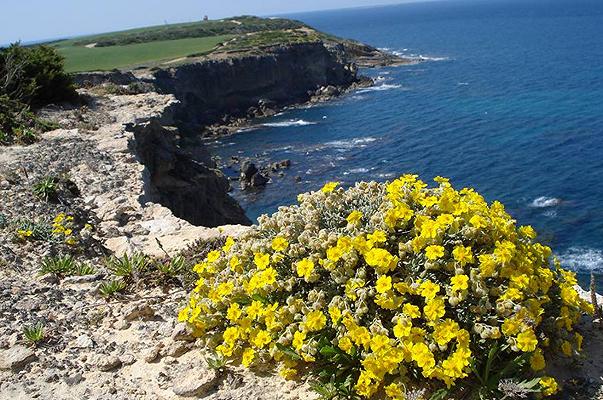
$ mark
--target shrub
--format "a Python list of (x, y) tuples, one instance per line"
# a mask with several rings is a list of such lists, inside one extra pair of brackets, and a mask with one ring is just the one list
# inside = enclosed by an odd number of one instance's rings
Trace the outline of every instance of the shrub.
[(18, 42), (8, 47), (0, 50), (0, 94), (5, 94), (14, 100), (35, 107), (58, 102), (76, 99), (76, 93), (70, 76), (64, 70), (64, 59), (54, 48), (47, 46), (22, 47)]
[(5, 145), (15, 142), (25, 144), (33, 143), (37, 138), (37, 133), (52, 129), (57, 126), (37, 118), (31, 110), (54, 102), (71, 101), (76, 99), (77, 95), (70, 76), (64, 71), (64, 61), (54, 48), (46, 46), (22, 47), (18, 42), (6, 48), (0, 48), (0, 144)]
[(282, 208), (271, 217), (262, 216), (257, 227), (237, 241), (229, 239), (221, 250), (213, 251), (193, 268), (199, 277), (188, 304), (179, 314), (179, 321), (187, 321), (197, 336), (220, 357), (252, 368), (278, 365), (281, 375), (289, 379), (306, 373), (315, 375), (322, 392), (333, 398), (386, 396), (396, 400), (424, 391), (427, 398), (499, 398), (511, 378), (519, 387), (549, 395), (558, 390), (556, 381), (545, 375), (546, 359), (559, 350), (568, 358), (580, 351), (582, 338), (573, 328), (584, 311), (590, 311), (591, 306), (577, 295), (575, 275), (551, 264), (551, 249), (535, 241), (536, 234), (530, 226), (518, 227), (499, 201), (490, 205), (472, 189), (455, 190), (445, 178), (436, 178), (437, 186), (430, 188), (414, 175), (406, 175), (390, 183), (360, 183), (345, 191), (333, 183), (326, 184), (321, 191), (299, 195), (299, 204)]

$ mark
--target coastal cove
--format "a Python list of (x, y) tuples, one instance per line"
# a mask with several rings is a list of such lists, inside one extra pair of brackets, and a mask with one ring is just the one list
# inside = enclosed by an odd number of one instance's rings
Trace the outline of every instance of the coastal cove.
[[(291, 110), (268, 119), (256, 120), (251, 128), (237, 134), (210, 140), (210, 151), (227, 164), (231, 156), (256, 160), (260, 166), (288, 158), (293, 163), (283, 177), (275, 176), (262, 192), (242, 192), (235, 181), (233, 194), (252, 220), (261, 214), (274, 212), (279, 206), (294, 203), (296, 193), (318, 189), (326, 181), (340, 181), (347, 186), (358, 180), (390, 180), (403, 173), (416, 173), (426, 180), (439, 175), (450, 177), (456, 187), (473, 186), (490, 201), (501, 200), (520, 224), (532, 224), (540, 234), (540, 240), (554, 248), (564, 265), (580, 272), (584, 284), (591, 269), (599, 274), (603, 267), (603, 209), (600, 199), (600, 182), (603, 177), (603, 163), (597, 150), (601, 146), (602, 106), (596, 102), (603, 93), (603, 71), (599, 61), (603, 55), (603, 46), (598, 39), (603, 25), (603, 7), (593, 2), (583, 1), (575, 3), (557, 0), (546, 11), (542, 2), (474, 4), (457, 2), (436, 8), (428, 3), (297, 15), (292, 16), (321, 29), (342, 36), (350, 36), (408, 57), (426, 61), (419, 64), (393, 68), (361, 69), (360, 73), (376, 80), (376, 87), (359, 89), (333, 102)], [(239, 176), (236, 167), (223, 169), (229, 177)]]

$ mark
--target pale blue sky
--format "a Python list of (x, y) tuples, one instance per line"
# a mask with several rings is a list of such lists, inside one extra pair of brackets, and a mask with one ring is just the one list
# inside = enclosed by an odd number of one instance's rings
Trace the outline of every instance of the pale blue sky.
[(209, 1), (193, 0), (107, 0), (100, 1), (74, 0), (3, 0), (0, 9), (0, 44), (21, 40), (25, 42), (37, 40), (111, 31), (151, 25), (199, 20), (206, 14), (213, 18), (220, 18), (229, 16), (247, 14), (264, 15), (290, 13), (316, 10), (402, 3), (410, 0), (299, 0), (294, 2), (281, 0), (213, 0)]

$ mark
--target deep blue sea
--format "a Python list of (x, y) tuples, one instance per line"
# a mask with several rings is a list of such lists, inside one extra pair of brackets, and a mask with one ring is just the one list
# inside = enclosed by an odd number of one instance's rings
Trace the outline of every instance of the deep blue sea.
[[(578, 0), (445, 1), (289, 15), (326, 32), (357, 39), (383, 49), (427, 60), (417, 65), (361, 71), (377, 80), (377, 86), (357, 91), (328, 104), (288, 111), (270, 119), (257, 121), (253, 129), (212, 142), (212, 151), (226, 161), (233, 155), (255, 157), (260, 163), (290, 158), (294, 163), (283, 178), (274, 178), (264, 191), (255, 194), (233, 193), (252, 219), (295, 201), (297, 192), (319, 189), (325, 181), (337, 180), (349, 185), (358, 180), (389, 180), (403, 173), (417, 173), (427, 181), (438, 175), (450, 177), (455, 187), (472, 186), (490, 200), (501, 200), (520, 224), (532, 224), (540, 234), (540, 240), (552, 246), (566, 266), (583, 272), (594, 270), (603, 273), (603, 0)], [(227, 175), (236, 176), (238, 171), (226, 169)]]

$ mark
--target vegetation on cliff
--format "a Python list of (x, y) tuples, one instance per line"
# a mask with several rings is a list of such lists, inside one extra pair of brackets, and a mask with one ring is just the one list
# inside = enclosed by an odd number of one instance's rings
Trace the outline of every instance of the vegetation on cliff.
[(189, 58), (214, 55), (218, 57), (225, 54), (240, 53), (255, 53), (268, 47), (306, 43), (322, 42), (330, 44), (342, 44), (350, 52), (357, 56), (373, 55), (380, 52), (376, 49), (351, 40), (343, 39), (320, 32), (298, 21), (279, 18), (262, 18), (250, 16), (241, 16), (221, 20), (157, 26), (103, 34), (49, 43), (66, 58), (66, 69), (70, 72), (97, 71), (111, 70), (117, 68), (152, 67), (167, 63), (171, 64), (185, 62)]
[(23, 143), (30, 143), (36, 140), (37, 133), (48, 129), (52, 126), (36, 117), (31, 110), (51, 103), (72, 100), (77, 97), (69, 75), (64, 70), (64, 59), (53, 48), (46, 46), (24, 47), (17, 43), (7, 48), (0, 49), (0, 144)]
[(551, 249), (535, 241), (536, 234), (530, 226), (518, 227), (499, 202), (489, 204), (472, 189), (455, 190), (446, 178), (436, 178), (438, 186), (431, 188), (415, 176), (406, 175), (390, 183), (360, 183), (346, 191), (337, 187), (337, 183), (327, 183), (320, 192), (299, 195), (299, 205), (281, 208), (275, 215), (261, 217), (257, 229), (237, 241), (229, 238), (221, 250), (212, 251), (194, 268), (199, 277), (188, 306), (180, 311), (179, 320), (188, 322), (196, 335), (225, 362), (229, 360), (251, 368), (278, 364), (281, 375), (289, 379), (309, 374), (316, 376), (316, 389), (326, 398), (370, 398), (379, 394), (398, 400), (413, 398), (506, 398), (533, 393), (552, 396), (558, 389), (557, 381), (546, 373), (548, 360), (557, 352), (570, 359), (580, 352), (583, 338), (574, 328), (583, 312), (592, 312), (592, 306), (577, 295), (575, 275), (550, 262)]

